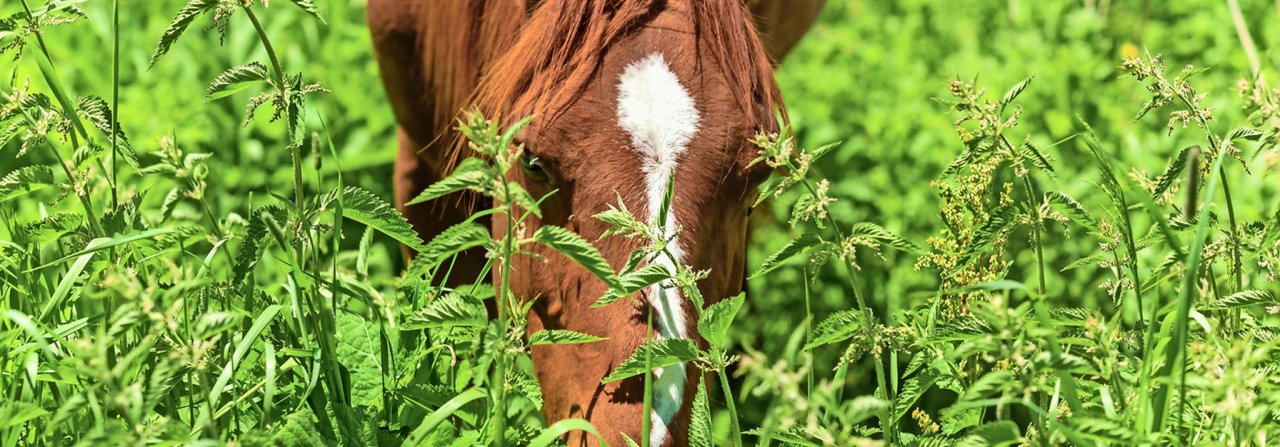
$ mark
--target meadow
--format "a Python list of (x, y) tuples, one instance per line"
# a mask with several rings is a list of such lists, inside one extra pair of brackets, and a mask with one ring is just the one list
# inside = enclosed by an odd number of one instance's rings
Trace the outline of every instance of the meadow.
[[(698, 329), (709, 345), (647, 344), (608, 381), (684, 360), (712, 373), (695, 400), (692, 445), (1189, 445), (1266, 446), (1280, 433), (1280, 300), (1280, 90), (1273, 79), (1280, 75), (1280, 4), (1263, 0), (1072, 1), (986, 0), (830, 0), (817, 26), (778, 70), (792, 132), (757, 137), (761, 162), (775, 168), (752, 220), (748, 292), (702, 309)], [(587, 333), (544, 332), (525, 338), (520, 308), (489, 320), (485, 300), (516, 304), (501, 286), (437, 287), (459, 247), (485, 247), (499, 270), (527, 244), (542, 244), (568, 255), (613, 286), (616, 298), (662, 280), (692, 291), (700, 273), (604, 265), (588, 241), (550, 226), (528, 238), (465, 223), (438, 240), (422, 241), (390, 205), (396, 127), (373, 62), (361, 0), (6, 0), (0, 11), (0, 445), (556, 445), (565, 433), (595, 431), (582, 420), (546, 424), (527, 350), (536, 344), (593, 342)], [(502, 199), (492, 216), (518, 222), (536, 209), (536, 199), (500, 179), (513, 162), (509, 129), (472, 114), (460, 121), (479, 159), (435, 193), (466, 187)], [(665, 241), (621, 208), (597, 216), (656, 256)], [(406, 264), (402, 244), (424, 253)]]

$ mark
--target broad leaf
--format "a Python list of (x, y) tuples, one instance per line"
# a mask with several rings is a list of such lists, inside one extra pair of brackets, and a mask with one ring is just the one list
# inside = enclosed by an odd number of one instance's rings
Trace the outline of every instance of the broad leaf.
[(664, 265), (653, 263), (631, 272), (626, 273), (618, 278), (618, 285), (607, 290), (603, 296), (592, 305), (593, 309), (603, 307), (652, 285), (673, 278), (674, 273), (670, 272)]
[(415, 205), (437, 199), (453, 193), (469, 189), (478, 189), (490, 182), (492, 178), (489, 165), (485, 161), (475, 158), (467, 158), (461, 162), (457, 168), (446, 178), (431, 185), (405, 205)]
[(774, 270), (780, 266), (785, 262), (817, 245), (827, 243), (816, 235), (805, 232), (789, 242), (776, 252), (767, 258), (755, 272), (750, 275), (749, 279), (757, 278)]
[(226, 70), (211, 83), (205, 93), (207, 100), (214, 100), (226, 97), (263, 82), (269, 82), (270, 75), (266, 66), (256, 61), (251, 63), (233, 67)]
[(846, 310), (832, 314), (819, 324), (815, 328), (809, 342), (805, 345), (805, 349), (810, 349), (842, 341), (850, 338), (863, 328), (863, 313), (859, 310)]
[(469, 327), (483, 327), (489, 318), (483, 303), (473, 297), (456, 292), (447, 294), (433, 301), (426, 306), (406, 318), (401, 327), (402, 330), (417, 330), (427, 328)]
[(745, 294), (739, 294), (734, 297), (726, 299), (707, 307), (701, 314), (698, 321), (698, 329), (703, 338), (714, 347), (723, 348), (727, 345), (727, 332), (731, 323), (745, 302)]
[(698, 349), (691, 339), (657, 339), (645, 344), (638, 348), (625, 360), (603, 379), (601, 383), (608, 383), (628, 378), (666, 367), (693, 360), (698, 359)]
[(580, 236), (563, 228), (554, 226), (543, 226), (534, 235), (534, 241), (559, 252), (583, 267), (611, 287), (616, 288), (621, 286), (611, 267), (594, 246)]
[(361, 188), (348, 186), (339, 191), (335, 190), (330, 192), (322, 199), (322, 203), (330, 203), (339, 194), (343, 194), (343, 213), (345, 217), (373, 228), (391, 237), (418, 252), (423, 252), (426, 248), (416, 231), (403, 215), (382, 199), (370, 192)]
[(552, 345), (580, 344), (591, 343), (606, 340), (606, 338), (598, 337), (578, 332), (568, 330), (548, 329), (537, 331), (529, 337), (529, 346)]
[(186, 30), (193, 21), (200, 15), (213, 9), (219, 4), (219, 0), (190, 0), (177, 14), (163, 33), (149, 64), (152, 67), (161, 57), (169, 51), (172, 45)]

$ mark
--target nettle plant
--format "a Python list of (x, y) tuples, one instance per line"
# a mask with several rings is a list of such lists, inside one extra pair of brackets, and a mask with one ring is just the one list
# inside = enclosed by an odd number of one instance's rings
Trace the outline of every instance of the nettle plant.
[[(543, 244), (577, 263), (610, 286), (592, 307), (600, 307), (636, 297), (638, 292), (657, 284), (680, 289), (698, 308), (697, 330), (707, 343), (706, 349), (689, 339), (659, 339), (653, 335), (601, 382), (608, 383), (644, 374), (645, 383), (644, 412), (652, 407), (652, 371), (686, 362), (719, 376), (735, 433), (740, 433), (725, 368), (736, 359), (729, 354), (729, 325), (746, 300), (742, 294), (707, 305), (696, 284), (708, 274), (680, 264), (668, 248), (680, 234), (640, 220), (621, 203), (593, 217), (610, 225), (602, 237), (621, 236), (641, 242), (617, 273), (589, 241), (559, 226), (542, 226), (531, 235), (524, 234), (528, 217), (539, 215), (538, 204), (551, 195), (535, 199), (518, 183), (507, 180), (506, 172), (519, 165), (524, 147), (512, 144), (516, 134), (530, 121), (525, 119), (504, 132), (477, 112), (470, 114), (458, 127), (477, 156), (465, 159), (450, 176), (429, 187), (409, 204), (438, 199), (463, 190), (475, 191), (493, 200), (494, 208), (473, 214), (470, 219), (446, 230), (424, 246), (406, 272), (403, 288), (410, 289), (417, 309), (400, 326), (401, 331), (427, 330), (423, 353), (408, 353), (410, 358), (432, 358), (422, 364), (437, 365), (431, 372), (441, 383), (463, 391), (434, 413), (408, 437), (410, 441), (511, 443), (544, 445), (572, 430), (596, 431), (583, 419), (562, 420), (538, 434), (525, 426), (507, 429), (507, 407), (514, 406), (535, 414), (542, 400), (532, 374), (528, 347), (537, 345), (590, 343), (603, 340), (595, 336), (564, 330), (541, 330), (524, 338), (527, 328), (526, 314), (537, 297), (517, 297), (500, 281), (496, 290), (483, 282), (495, 268), (508, 277), (515, 256), (537, 256), (524, 248), (531, 244)], [(447, 283), (449, 267), (460, 252), (473, 248), (484, 248), (490, 255), (481, 276), (469, 287), (452, 289), (431, 285)], [(695, 397), (690, 434), (693, 445), (712, 446), (711, 418), (706, 383), (702, 383)], [(478, 222), (484, 217), (506, 219), (505, 233), (490, 235), (490, 229)], [(498, 316), (490, 322), (483, 304), (484, 299), (497, 299)], [(487, 398), (488, 405), (466, 409), (463, 404)], [(669, 213), (671, 187), (658, 213)], [(507, 391), (515, 391), (528, 405), (513, 402)], [(416, 387), (405, 388), (404, 397), (409, 400)], [(422, 371), (403, 371), (406, 378)], [(639, 439), (640, 445), (648, 445), (649, 439)], [(662, 256), (669, 262), (654, 262)]]

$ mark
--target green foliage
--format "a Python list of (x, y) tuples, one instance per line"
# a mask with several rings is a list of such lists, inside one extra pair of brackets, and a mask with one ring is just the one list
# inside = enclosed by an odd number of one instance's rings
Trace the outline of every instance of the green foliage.
[[(1274, 61), (1249, 55), (1274, 53), (1276, 8), (1271, 2), (1047, 2), (831, 0), (815, 29), (778, 70), (791, 127), (753, 139), (773, 174), (760, 189), (746, 263), (747, 293), (736, 297), (702, 296), (698, 281), (719, 273), (659, 262), (671, 237), (618, 203), (593, 217), (640, 248), (620, 264), (606, 262), (590, 241), (559, 227), (520, 231), (542, 200), (505, 175), (524, 160), (514, 136), (528, 121), (506, 128), (473, 113), (459, 123), (475, 155), (412, 201), (415, 205), (470, 190), (497, 205), (425, 242), (390, 205), (395, 123), (378, 83), (360, 2), (202, 0), (142, 2), (17, 0), (0, 9), (0, 132), (0, 445), (553, 445), (570, 433), (602, 436), (586, 420), (543, 421), (529, 347), (599, 342), (594, 335), (561, 330), (527, 331), (529, 302), (489, 283), (447, 288), (454, 259), (465, 250), (483, 250), (499, 274), (539, 243), (609, 284), (595, 306), (636, 304), (652, 289), (680, 289), (690, 301), (701, 340), (648, 340), (605, 379), (618, 381), (682, 362), (699, 382), (691, 411), (691, 445), (775, 444), (796, 445), (1260, 445), (1277, 435), (1277, 280), (1280, 276), (1279, 98)], [(102, 68), (117, 44), (119, 77)], [(506, 222), (507, 232), (494, 233), (486, 221)], [(406, 266), (400, 247), (419, 252)]]

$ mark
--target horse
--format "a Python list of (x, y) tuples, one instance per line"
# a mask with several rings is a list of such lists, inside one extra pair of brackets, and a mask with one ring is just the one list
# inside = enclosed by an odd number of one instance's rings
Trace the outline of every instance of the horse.
[[(749, 213), (757, 186), (769, 175), (768, 168), (751, 163), (758, 153), (749, 140), (760, 132), (779, 132), (785, 115), (773, 70), (815, 20), (824, 0), (370, 0), (367, 18), (382, 79), (399, 126), (394, 185), (396, 206), (426, 240), (468, 217), (483, 202), (471, 192), (415, 206), (404, 206), (427, 186), (445, 177), (460, 158), (461, 138), (452, 127), (462, 113), (474, 108), (506, 125), (530, 115), (535, 119), (516, 136), (525, 149), (522, 166), (507, 175), (537, 197), (556, 190), (541, 206), (542, 217), (529, 219), (527, 232), (544, 225), (560, 225), (592, 241), (611, 264), (621, 266), (638, 242), (618, 236), (602, 237), (607, 227), (591, 217), (621, 200), (625, 206), (677, 238), (669, 249), (680, 263), (711, 273), (697, 285), (708, 301), (738, 294), (743, 288)], [(608, 287), (581, 267), (546, 248), (535, 248), (533, 255), (516, 257), (509, 278), (500, 278), (518, 298), (535, 300), (528, 315), (528, 334), (544, 329), (566, 329), (607, 338), (590, 344), (534, 346), (531, 350), (535, 372), (544, 394), (543, 413), (549, 422), (578, 417), (591, 422), (610, 445), (624, 445), (623, 436), (639, 441), (645, 417), (649, 419), (651, 446), (687, 446), (692, 401), (700, 376), (683, 363), (654, 371), (652, 413), (643, 414), (643, 378), (601, 384), (601, 380), (646, 340), (651, 328), (655, 337), (697, 339), (692, 304), (669, 286), (658, 285), (599, 309), (590, 306)], [(472, 251), (457, 259), (450, 281), (469, 282), (481, 274), (485, 254)], [(656, 222), (668, 183), (674, 185), (667, 222)], [(581, 433), (569, 436), (570, 445), (597, 445)], [(494, 234), (505, 234), (503, 219), (493, 219)]]

